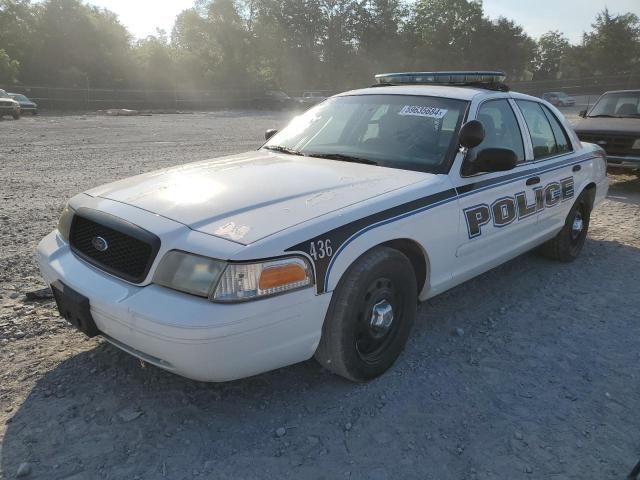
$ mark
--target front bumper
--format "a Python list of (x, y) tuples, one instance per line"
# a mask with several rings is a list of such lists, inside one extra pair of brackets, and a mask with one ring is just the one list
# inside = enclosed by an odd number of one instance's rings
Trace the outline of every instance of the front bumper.
[(608, 166), (612, 167), (632, 169), (640, 169), (640, 156), (630, 155), (623, 155), (625, 156), (617, 155), (607, 155), (607, 162)]
[(310, 288), (262, 300), (236, 304), (217, 304), (204, 299), (177, 292), (152, 284), (145, 286), (130, 285), (89, 265), (75, 256), (55, 230), (41, 241), (37, 249), (37, 259), (43, 276), (49, 285), (58, 279), (90, 300), (91, 313), (99, 329), (106, 339), (120, 348), (152, 364), (189, 378), (202, 381), (228, 381), (253, 375), (308, 359), (313, 355), (320, 339), (322, 326), (331, 294), (315, 295), (314, 289)]
[(20, 113), (21, 110), (20, 107), (8, 106), (0, 106), (0, 114), (5, 115), (11, 115), (15, 113)]

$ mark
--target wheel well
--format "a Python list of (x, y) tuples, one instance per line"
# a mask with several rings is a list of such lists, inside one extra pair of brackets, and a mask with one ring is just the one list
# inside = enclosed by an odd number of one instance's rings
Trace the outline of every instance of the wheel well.
[(382, 246), (384, 246), (395, 249), (406, 255), (412, 264), (418, 288), (418, 292), (420, 293), (424, 287), (428, 277), (428, 261), (426, 257), (426, 254), (418, 243), (412, 240), (406, 239), (396, 239), (383, 243)]
[(590, 202), (590, 210), (591, 208), (592, 210), (595, 199), (596, 191), (596, 185), (593, 181), (585, 187), (584, 191), (588, 193)]

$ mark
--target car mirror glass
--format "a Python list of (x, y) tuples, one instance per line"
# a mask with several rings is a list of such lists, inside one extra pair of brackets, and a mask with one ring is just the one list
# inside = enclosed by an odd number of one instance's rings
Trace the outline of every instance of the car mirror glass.
[(485, 134), (484, 128), (481, 122), (477, 120), (471, 120), (462, 126), (459, 133), (459, 141), (460, 145), (466, 148), (473, 148), (479, 145), (484, 140)]
[(266, 141), (267, 141), (275, 135), (278, 131), (277, 129), (267, 129), (264, 136)]

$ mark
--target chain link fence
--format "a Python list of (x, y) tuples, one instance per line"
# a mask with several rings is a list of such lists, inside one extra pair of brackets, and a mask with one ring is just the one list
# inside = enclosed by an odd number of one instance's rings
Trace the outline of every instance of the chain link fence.
[[(311, 89), (307, 92), (299, 91), (283, 93), (253, 90), (226, 89), (204, 90), (173, 89), (169, 90), (139, 89), (104, 89), (87, 87), (83, 88), (73, 88), (38, 86), (0, 86), (10, 92), (22, 93), (37, 103), (42, 111), (94, 111), (121, 108), (146, 111), (203, 111), (229, 108), (250, 109), (286, 108), (295, 104), (295, 98), (301, 98), (307, 93), (322, 96), (328, 96), (336, 92), (325, 89)], [(546, 92), (563, 92), (575, 98), (575, 109), (584, 109), (593, 104), (599, 95), (606, 91), (625, 89), (640, 89), (640, 75), (598, 76), (564, 79), (507, 82), (513, 90), (541, 97)]]

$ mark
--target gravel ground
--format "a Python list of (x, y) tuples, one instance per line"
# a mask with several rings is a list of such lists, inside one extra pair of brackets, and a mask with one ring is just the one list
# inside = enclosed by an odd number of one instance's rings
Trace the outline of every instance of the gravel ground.
[(609, 199), (595, 212), (584, 254), (573, 264), (558, 264), (528, 253), (419, 307), (419, 320), (405, 352), (391, 371), (369, 384), (355, 385), (324, 372), (313, 360), (241, 381), (222, 384), (196, 383), (143, 364), (101, 340), (87, 340), (58, 317), (52, 300), (26, 301), (24, 294), (44, 286), (32, 258), (37, 241), (54, 227), (65, 199), (87, 188), (144, 171), (257, 147), (266, 128), (282, 126), (286, 114), (265, 112), (220, 112), (216, 113), (122, 118), (87, 116), (24, 118), (19, 121), (0, 121), (0, 399), (0, 478), (50, 479), (257, 479), (261, 478), (360, 479), (504, 479), (625, 478), (640, 456), (640, 202), (640, 181), (629, 175), (613, 175)]

